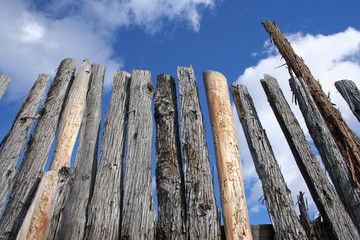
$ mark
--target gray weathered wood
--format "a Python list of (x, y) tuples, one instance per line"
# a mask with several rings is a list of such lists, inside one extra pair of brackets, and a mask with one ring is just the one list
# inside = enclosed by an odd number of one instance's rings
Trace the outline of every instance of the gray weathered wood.
[(256, 170), (261, 181), (265, 200), (269, 215), (274, 228), (276, 239), (308, 239), (305, 232), (297, 217), (291, 196), (290, 191), (287, 186), (274, 155), (266, 134), (259, 120), (254, 106), (251, 97), (248, 92), (246, 87), (242, 85), (231, 86), (231, 90), (240, 121), (242, 125), (244, 132), (254, 163)]
[[(299, 208), (300, 216), (299, 214), (300, 222), (304, 228), (308, 237), (308, 239), (315, 240), (317, 239), (316, 236), (311, 219), (307, 203), (304, 198), (304, 193), (302, 192), (300, 192), (298, 196), (298, 201), (297, 203)], [(349, 238), (345, 238), (343, 239), (347, 239)]]
[(123, 160), (125, 148), (126, 126), (129, 92), (130, 74), (124, 71), (115, 71), (114, 80), (110, 103), (105, 120), (98, 169), (96, 175), (93, 195), (88, 210), (88, 217), (86, 227), (85, 239), (119, 239), (120, 233), (120, 216), (121, 194), (123, 171)]
[(186, 239), (186, 225), (185, 216), (186, 212), (185, 203), (185, 193), (184, 176), (182, 168), (182, 162), (179, 131), (176, 90), (175, 81), (169, 74), (162, 74), (157, 77), (157, 85), (154, 100), (155, 113), (154, 114), (156, 125), (156, 142), (155, 146), (156, 150), (156, 181), (158, 205), (157, 239)]
[(271, 224), (268, 224), (264, 225), (251, 225), (251, 229), (253, 238), (253, 240), (273, 240), (274, 238), (274, 232), (273, 227)]
[(1, 99), (7, 88), (11, 80), (11, 78), (5, 75), (0, 73), (0, 99)]
[(11, 128), (0, 144), (1, 149), (0, 152), (0, 212), (2, 212), (4, 203), (13, 178), (14, 178), (17, 164), (22, 151), (33, 125), (37, 118), (36, 114), (39, 106), (43, 99), (46, 87), (50, 78), (50, 75), (40, 74), (34, 85), (28, 94), (27, 98), (20, 108), (15, 118)]
[(186, 201), (186, 210), (187, 208), (186, 221), (187, 231), (189, 239), (221, 239), (221, 232), (218, 220), (218, 215), (213, 185), (212, 176), (209, 163), (209, 158), (203, 123), (203, 117), (200, 105), (198, 91), (194, 71), (192, 67), (178, 67), (177, 72), (179, 83), (179, 93), (180, 97), (179, 102), (181, 134), (181, 139), (183, 155)]
[(99, 137), (101, 118), (101, 109), (103, 89), (103, 85), (105, 73), (105, 66), (94, 64), (92, 66), (88, 92), (87, 94), (86, 107), (80, 130), (79, 143), (68, 190), (64, 206), (64, 209), (61, 215), (61, 220), (58, 227), (56, 235), (56, 239), (84, 239), (85, 227), (87, 216), (87, 208), (92, 195), (96, 173)]
[(294, 93), (299, 104), (300, 109), (303, 115), (310, 134), (319, 152), (325, 167), (326, 168), (338, 194), (345, 208), (359, 231), (360, 227), (360, 198), (353, 181), (351, 172), (346, 160), (344, 159), (323, 119), (310, 94), (305, 84), (302, 79), (293, 78), (289, 80), (291, 88)]
[(335, 86), (337, 90), (338, 90), (345, 100), (349, 106), (349, 107), (358, 120), (359, 122), (360, 120), (360, 92), (356, 85), (353, 81), (349, 80), (341, 80), (336, 82), (335, 81)]
[(307, 141), (305, 136), (299, 124), (286, 101), (280, 88), (275, 78), (265, 74), (264, 78), (261, 82), (271, 106), (289, 145), (298, 166), (304, 178), (315, 203), (326, 224), (336, 239), (354, 239), (358, 238), (357, 230), (350, 217), (346, 211), (337, 193), (322, 169), (316, 157)]

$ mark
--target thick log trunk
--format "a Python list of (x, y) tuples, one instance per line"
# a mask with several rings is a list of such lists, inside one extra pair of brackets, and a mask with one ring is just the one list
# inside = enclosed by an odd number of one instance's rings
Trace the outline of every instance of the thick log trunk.
[(151, 75), (150, 71), (133, 70), (131, 74), (130, 91), (128, 118), (128, 127), (126, 161), (124, 180), (121, 222), (121, 239), (155, 239), (156, 212), (152, 196), (152, 173), (151, 175), (152, 155), (153, 121), (151, 107), (152, 97), (154, 93), (154, 87), (151, 81)]
[[(305, 84), (301, 79), (293, 78), (289, 80), (291, 88), (294, 93), (299, 104), (300, 109), (303, 115), (310, 134), (319, 152), (326, 169), (327, 169), (337, 192), (345, 208), (359, 231), (360, 223), (360, 198), (358, 194), (357, 189), (353, 183), (352, 176), (349, 166), (341, 154), (331, 134), (319, 112)], [(329, 201), (333, 204), (332, 199), (327, 201)], [(323, 196), (327, 198), (332, 196)], [(338, 218), (340, 216), (334, 215)]]
[(360, 195), (360, 142), (357, 137), (348, 126), (337, 109), (331, 103), (326, 95), (322, 90), (321, 86), (312, 75), (309, 69), (305, 64), (302, 58), (296, 55), (291, 46), (283, 34), (274, 23), (268, 21), (262, 23), (266, 30), (270, 35), (273, 41), (277, 47), (280, 53), (285, 60), (288, 66), (290, 74), (295, 73), (296, 77), (302, 78), (308, 87), (309, 91), (327, 126), (337, 145), (345, 159), (346, 159), (351, 167), (352, 178), (354, 183), (358, 190), (358, 194)]
[(5, 75), (0, 73), (0, 99), (1, 99), (7, 88), (11, 80), (11, 78)]
[(300, 126), (285, 99), (280, 88), (275, 79), (265, 73), (264, 78), (261, 82), (271, 106), (289, 145), (298, 166), (305, 180), (314, 201), (318, 209), (326, 224), (336, 239), (354, 239), (358, 238), (357, 230), (350, 217), (346, 211), (337, 193), (322, 169), (316, 157), (307, 141), (305, 136)]
[(218, 215), (209, 160), (208, 150), (205, 138), (205, 133), (203, 123), (203, 117), (200, 105), (198, 91), (194, 71), (191, 67), (178, 67), (177, 72), (179, 81), (180, 109), (180, 114), (181, 136), (184, 166), (185, 189), (186, 199), (186, 210), (187, 208), (186, 221), (187, 231), (189, 239), (221, 239), (221, 232), (218, 220)]
[(216, 158), (218, 176), (220, 189), (221, 206), (225, 229), (226, 239), (252, 239), (251, 231), (246, 202), (245, 191), (243, 180), (241, 163), (234, 121), (229, 97), (227, 79), (221, 73), (213, 71), (205, 71), (203, 75), (211, 123), (213, 135)]
[(60, 116), (68, 90), (73, 78), (77, 62), (75, 59), (64, 59), (61, 63), (48, 93), (44, 104), (39, 112), (39, 119), (27, 145), (27, 148), (20, 166), (15, 176), (14, 181), (10, 190), (10, 196), (0, 222), (0, 239), (14, 239), (20, 227), (34, 195), (41, 177), (54, 139)]
[(349, 107), (358, 120), (359, 122), (360, 120), (360, 92), (356, 85), (353, 81), (349, 80), (341, 80), (336, 82), (335, 81), (335, 86), (337, 90), (338, 90), (345, 100), (349, 106)]
[(1, 149), (0, 152), (0, 212), (2, 212), (4, 203), (13, 178), (14, 178), (17, 164), (22, 151), (33, 125), (37, 118), (36, 114), (39, 106), (43, 99), (44, 93), (50, 77), (50, 75), (40, 74), (37, 80), (29, 93), (27, 98), (20, 108), (16, 116), (13, 124), (11, 128), (0, 144)]
[(121, 194), (123, 174), (123, 159), (125, 152), (126, 126), (128, 107), (129, 92), (130, 78), (130, 74), (124, 71), (115, 71), (114, 80), (111, 98), (109, 108), (105, 120), (98, 168), (95, 180), (94, 192), (88, 210), (88, 217), (86, 227), (85, 239), (104, 239), (115, 240), (119, 239), (120, 233), (120, 216)]
[(274, 228), (276, 239), (308, 239), (305, 232), (297, 217), (291, 196), (290, 191), (287, 186), (274, 155), (266, 134), (259, 120), (251, 98), (245, 86), (238, 85), (236, 86), (232, 86), (231, 90), (240, 121), (243, 127), (244, 132), (254, 163), (257, 172), (262, 184), (264, 196), (270, 218)]
[(186, 234), (186, 225), (185, 216), (186, 212), (185, 203), (185, 193), (184, 176), (182, 168), (182, 161), (180, 143), (178, 119), (177, 102), (175, 80), (169, 75), (162, 74), (157, 77), (157, 86), (154, 98), (156, 130), (156, 180), (158, 208), (157, 239), (161, 239), (165, 240), (170, 239), (187, 239)]
[(79, 143), (72, 174), (64, 206), (64, 209), (61, 215), (61, 220), (56, 235), (56, 239), (66, 239), (79, 240), (84, 238), (86, 221), (87, 221), (87, 208), (92, 195), (96, 173), (99, 137), (101, 118), (101, 109), (103, 89), (103, 85), (105, 73), (105, 66), (93, 64), (91, 70), (91, 75), (89, 85), (89, 89), (87, 94), (86, 105), (79, 138)]

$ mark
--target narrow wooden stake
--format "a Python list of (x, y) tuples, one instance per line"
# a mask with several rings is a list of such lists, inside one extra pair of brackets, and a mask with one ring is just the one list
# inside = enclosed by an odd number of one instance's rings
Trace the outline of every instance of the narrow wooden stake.
[(89, 89), (87, 95), (86, 106), (79, 137), (79, 143), (72, 174), (70, 181), (69, 188), (64, 206), (64, 209), (61, 215), (61, 220), (58, 227), (56, 235), (56, 239), (68, 239), (79, 240), (84, 238), (86, 221), (87, 221), (87, 208), (92, 195), (96, 173), (99, 137), (101, 118), (101, 113), (103, 89), (103, 85), (105, 73), (105, 66), (93, 64), (91, 70), (91, 75), (89, 85)]
[[(315, 240), (317, 239), (316, 236), (312, 223), (308, 208), (307, 201), (305, 201), (303, 192), (300, 192), (298, 196), (298, 201), (297, 203), (299, 208), (300, 216), (299, 214), (300, 222), (306, 231), (308, 238), (308, 239)], [(338, 238), (336, 239), (340, 239), (342, 238)]]
[(228, 89), (227, 79), (221, 73), (213, 71), (205, 71), (203, 75), (204, 82), (214, 141), (214, 146), (215, 150), (218, 176), (220, 191), (221, 204), (225, 230), (226, 239), (252, 239), (251, 231), (246, 202), (245, 191), (243, 180), (241, 163), (236, 132), (235, 125), (232, 113)]
[(0, 144), (1, 149), (0, 150), (0, 212), (2, 212), (5, 200), (12, 181), (15, 175), (16, 167), (17, 164), (22, 151), (33, 125), (37, 118), (36, 113), (40, 104), (43, 100), (44, 93), (50, 77), (50, 75), (40, 74), (32, 89), (31, 89), (27, 98), (20, 108), (16, 116), (13, 124), (11, 128)]
[(353, 81), (349, 80), (341, 80), (336, 82), (335, 81), (335, 86), (337, 90), (338, 90), (345, 100), (349, 106), (349, 107), (358, 120), (359, 122), (360, 120), (360, 92), (356, 85)]
[(207, 146), (205, 136), (205, 132), (203, 124), (203, 117), (200, 105), (198, 91), (194, 71), (192, 67), (178, 67), (177, 72), (179, 83), (179, 93), (180, 97), (179, 102), (180, 115), (181, 137), (183, 156), (186, 199), (186, 210), (187, 208), (186, 221), (188, 239), (201, 239), (205, 238), (212, 239), (221, 239), (221, 231), (218, 220), (218, 215), (210, 166)]
[(156, 212), (152, 195), (152, 173), (151, 175), (152, 155), (153, 121), (151, 109), (151, 102), (154, 91), (154, 87), (151, 81), (151, 71), (132, 70), (131, 76), (130, 89), (129, 107), (126, 161), (124, 181), (121, 222), (121, 239), (155, 239)]
[(0, 99), (1, 99), (7, 88), (11, 80), (11, 78), (5, 75), (0, 73)]
[(88, 217), (86, 227), (85, 239), (104, 239), (115, 240), (119, 239), (121, 219), (120, 218), (121, 211), (120, 207), (121, 203), (121, 196), (123, 177), (123, 159), (125, 152), (126, 126), (128, 107), (129, 92), (130, 78), (130, 74), (124, 71), (116, 71), (114, 75), (114, 80), (110, 104), (105, 119), (98, 169), (96, 175), (94, 190), (92, 198), (88, 208)]
[(182, 239), (186, 240), (186, 225), (185, 216), (186, 212), (185, 201), (185, 193), (184, 176), (182, 168), (182, 161), (180, 143), (178, 118), (177, 103), (175, 80), (168, 74), (162, 74), (157, 77), (157, 86), (154, 98), (155, 113), (154, 114), (156, 125), (156, 142), (155, 146), (156, 150), (156, 181), (158, 205), (157, 239)]
[(254, 106), (251, 97), (248, 92), (246, 87), (242, 85), (231, 86), (231, 90), (235, 104), (241, 124), (242, 124), (245, 135), (254, 163), (257, 172), (262, 184), (265, 200), (271, 221), (273, 225), (276, 239), (307, 239), (306, 233), (299, 221), (297, 217), (291, 196), (290, 191), (287, 186), (273, 152), (266, 134), (259, 120)]
[(14, 239), (22, 223), (36, 190), (41, 177), (54, 139), (60, 116), (68, 90), (73, 78), (77, 62), (75, 59), (64, 59), (61, 63), (45, 100), (44, 104), (39, 112), (39, 119), (27, 145), (23, 159), (17, 172), (10, 190), (10, 195), (4, 212), (0, 222), (0, 238), (10, 239)]

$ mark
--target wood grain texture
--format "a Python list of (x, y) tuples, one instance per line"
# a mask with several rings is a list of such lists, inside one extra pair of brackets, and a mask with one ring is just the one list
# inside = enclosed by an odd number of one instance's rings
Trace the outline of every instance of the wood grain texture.
[(128, 107), (129, 92), (130, 78), (130, 74), (124, 71), (115, 71), (114, 80), (110, 104), (105, 119), (98, 169), (96, 175), (94, 190), (93, 195), (88, 210), (88, 217), (86, 227), (86, 234), (85, 239), (119, 239), (120, 233), (120, 215), (121, 195), (123, 172), (123, 159), (125, 152), (126, 126)]
[(4, 203), (12, 181), (15, 175), (16, 166), (31, 129), (37, 118), (36, 114), (39, 106), (43, 99), (46, 87), (51, 76), (44, 74), (40, 74), (34, 85), (28, 94), (27, 98), (20, 108), (15, 118), (11, 128), (0, 144), (1, 149), (0, 150), (0, 212), (2, 212)]
[(0, 99), (1, 99), (7, 88), (11, 80), (11, 78), (5, 75), (0, 73)]
[(254, 163), (256, 170), (261, 181), (265, 200), (269, 215), (274, 228), (276, 239), (307, 239), (306, 233), (298, 219), (291, 196), (290, 191), (287, 186), (284, 179), (269, 142), (266, 134), (258, 118), (256, 110), (246, 87), (242, 85), (231, 86), (232, 94), (238, 114)]
[(246, 202), (245, 191), (243, 180), (240, 156), (234, 121), (229, 96), (227, 80), (221, 73), (213, 71), (206, 71), (203, 74), (205, 88), (213, 135), (217, 169), (220, 189), (221, 206), (225, 229), (226, 239), (252, 239), (251, 231)]
[(29, 141), (22, 161), (16, 174), (10, 191), (10, 195), (4, 212), (0, 222), (0, 239), (14, 239), (21, 225), (27, 211), (30, 205), (43, 172), (55, 135), (59, 120), (69, 87), (73, 79), (77, 61), (74, 59), (64, 59), (59, 66), (58, 70), (45, 100), (44, 104), (39, 112), (39, 119)]
[(152, 195), (152, 176), (151, 171), (152, 167), (152, 155), (153, 121), (151, 108), (152, 98), (154, 91), (154, 87), (151, 81), (151, 71), (132, 70), (131, 76), (130, 89), (127, 144), (126, 161), (123, 190), (123, 199), (121, 221), (121, 239), (154, 239), (155, 235), (156, 213)]
[(179, 131), (176, 90), (175, 81), (169, 74), (162, 74), (157, 77), (157, 84), (154, 99), (156, 130), (156, 181), (158, 205), (157, 239), (161, 239), (165, 240), (170, 239), (186, 239), (186, 223), (185, 216), (186, 212), (185, 203), (185, 194), (184, 175), (183, 173)]
[(205, 138), (205, 132), (203, 124), (203, 117), (200, 105), (198, 91), (194, 71), (191, 67), (178, 67), (177, 72), (179, 83), (179, 99), (181, 138), (184, 166), (185, 189), (186, 199), (186, 210), (187, 208), (186, 221), (187, 231), (189, 239), (221, 239), (221, 232), (218, 220), (218, 215), (213, 185), (212, 176), (209, 163), (209, 158), (207, 146)]
[(349, 107), (358, 120), (359, 122), (360, 120), (360, 92), (356, 85), (353, 81), (349, 80), (341, 80), (334, 83), (336, 88), (340, 93), (343, 97), (347, 103)]

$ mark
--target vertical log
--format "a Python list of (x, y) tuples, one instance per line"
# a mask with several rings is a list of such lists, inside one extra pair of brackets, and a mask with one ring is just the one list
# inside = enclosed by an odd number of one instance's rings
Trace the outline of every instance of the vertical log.
[(77, 62), (75, 59), (64, 59), (61, 63), (48, 93), (44, 104), (39, 112), (39, 118), (36, 126), (30, 138), (21, 164), (15, 176), (10, 192), (10, 196), (0, 222), (0, 239), (14, 239), (22, 223), (26, 213), (31, 203), (34, 194), (37, 188), (39, 182), (49, 154), (51, 146), (53, 142), (65, 99), (70, 85), (73, 78)]
[(126, 161), (124, 180), (124, 187), (122, 207), (121, 224), (121, 239), (155, 239), (155, 233), (156, 213), (152, 195), (152, 176), (151, 172), (152, 156), (152, 146), (153, 122), (151, 108), (151, 100), (154, 93), (154, 87), (151, 81), (151, 75), (150, 71), (133, 70), (131, 74), (128, 125)]
[(130, 78), (130, 74), (124, 71), (115, 71), (114, 80), (110, 103), (105, 120), (98, 168), (95, 181), (94, 192), (88, 210), (88, 217), (86, 227), (85, 239), (104, 239), (115, 240), (119, 239), (120, 234), (121, 194), (123, 174), (123, 159), (125, 152), (126, 126), (128, 105)]
[(158, 208), (157, 239), (182, 239), (186, 240), (186, 225), (185, 216), (186, 212), (185, 203), (185, 193), (184, 176), (182, 168), (182, 162), (180, 144), (178, 119), (177, 102), (175, 80), (168, 74), (162, 74), (157, 77), (157, 85), (154, 99), (155, 113), (154, 113), (156, 125), (156, 180)]
[(0, 73), (0, 99), (1, 99), (7, 88), (11, 80), (11, 78), (5, 75)]
[(227, 79), (221, 73), (213, 71), (205, 71), (203, 76), (209, 111), (213, 135), (216, 158), (218, 177), (219, 181), (222, 212), (223, 215), (226, 239), (252, 239), (251, 231), (246, 202), (245, 191), (243, 182), (242, 171), (240, 156), (234, 121), (232, 113), (228, 89)]
[(350, 169), (346, 161), (341, 154), (326, 124), (314, 102), (305, 84), (302, 79), (292, 78), (290, 81), (290, 85), (293, 92), (294, 92), (299, 104), (300, 109), (303, 115), (310, 134), (319, 152), (323, 162), (326, 168), (338, 194), (345, 208), (359, 231), (360, 227), (360, 197), (355, 186), (354, 186)]
[(85, 226), (87, 219), (87, 208), (92, 195), (93, 190), (97, 164), (98, 147), (101, 117), (101, 110), (104, 78), (105, 74), (105, 66), (93, 64), (91, 70), (91, 74), (87, 96), (86, 105), (79, 138), (79, 143), (69, 187), (63, 211), (61, 215), (61, 220), (56, 235), (56, 239), (68, 239), (79, 240), (84, 238)]
[(16, 116), (13, 124), (11, 128), (0, 144), (1, 149), (0, 154), (0, 212), (2, 212), (4, 203), (12, 181), (15, 175), (16, 167), (21, 153), (34, 123), (37, 118), (36, 114), (39, 106), (43, 99), (46, 87), (50, 77), (50, 75), (40, 74), (32, 89), (31, 89), (27, 98), (20, 108)]
[[(301, 225), (303, 226), (305, 231), (306, 231), (308, 238), (308, 239), (315, 240), (317, 239), (316, 236), (311, 220), (311, 219), (308, 208), (307, 201), (305, 203), (304, 194), (305, 193), (301, 192), (300, 193), (298, 196), (298, 200), (297, 205), (298, 203), (300, 215), (299, 216)], [(345, 240), (346, 239), (348, 238), (344, 236)], [(339, 238), (338, 238), (336, 239), (341, 239)]]
[(337, 109), (331, 103), (326, 95), (322, 90), (321, 86), (312, 75), (309, 69), (305, 64), (302, 58), (296, 55), (290, 44), (278, 28), (275, 23), (267, 21), (262, 23), (266, 30), (270, 35), (273, 41), (277, 47), (280, 53), (285, 60), (288, 66), (290, 74), (295, 73), (296, 77), (302, 78), (308, 87), (310, 93), (316, 105), (340, 151), (351, 167), (352, 178), (360, 196), (360, 142), (357, 137), (348, 126)]
[(305, 180), (314, 201), (318, 209), (326, 224), (336, 239), (346, 238), (349, 239), (354, 239), (358, 238), (357, 230), (335, 190), (322, 169), (316, 157), (307, 141), (305, 136), (300, 126), (286, 101), (280, 88), (275, 78), (265, 74), (264, 78), (261, 82), (271, 106), (289, 145), (298, 166)]
[(266, 134), (259, 120), (254, 106), (251, 97), (248, 92), (246, 87), (241, 85), (232, 86), (231, 90), (239, 118), (243, 127), (244, 132), (254, 163), (257, 172), (262, 183), (263, 190), (266, 203), (270, 218), (274, 228), (276, 239), (307, 239), (306, 234), (297, 217), (291, 196), (290, 191), (287, 186), (274, 155)]
[(337, 90), (338, 90), (345, 100), (349, 106), (349, 107), (358, 120), (359, 122), (360, 120), (360, 92), (356, 85), (353, 81), (349, 80), (341, 80), (336, 82), (335, 81), (335, 86)]
[(187, 208), (186, 221), (187, 231), (189, 239), (221, 239), (221, 232), (218, 220), (218, 215), (209, 160), (208, 150), (205, 138), (205, 133), (203, 123), (203, 117), (200, 105), (198, 91), (194, 71), (191, 67), (178, 67), (177, 72), (179, 83), (180, 107), (180, 114), (181, 136), (184, 166), (185, 189), (186, 199), (186, 210)]

